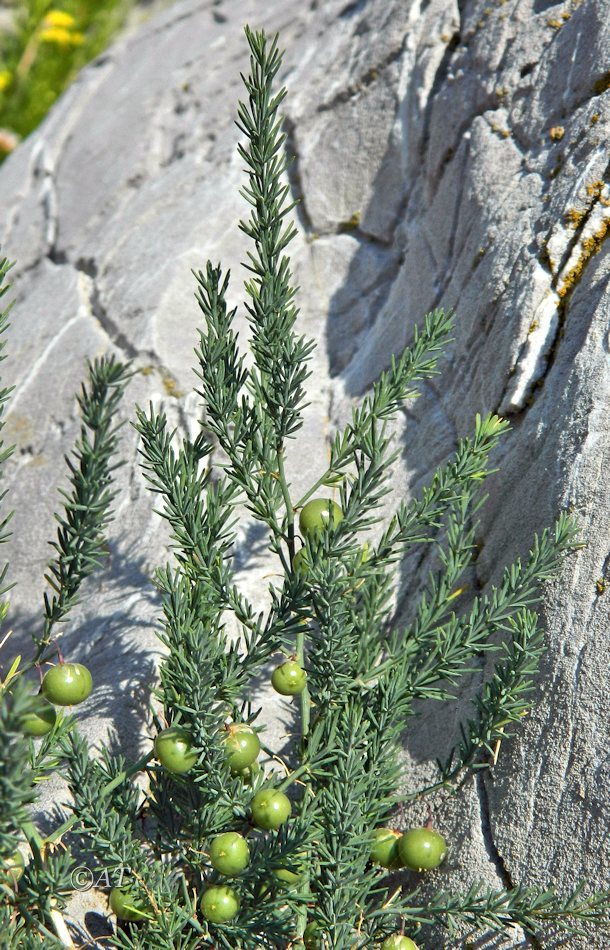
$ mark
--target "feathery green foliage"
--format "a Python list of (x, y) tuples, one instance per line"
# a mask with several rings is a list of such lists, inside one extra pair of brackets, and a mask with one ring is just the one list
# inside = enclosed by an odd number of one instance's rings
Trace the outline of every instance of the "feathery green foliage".
[(88, 366), (89, 388), (83, 384), (81, 394), (77, 397), (82, 419), (81, 434), (73, 451), (74, 461), (66, 456), (72, 489), (71, 493), (59, 489), (65, 500), (64, 513), (56, 516), (59, 526), (56, 541), (50, 542), (57, 554), (45, 576), (54, 594), (44, 596), (45, 616), (42, 636), (35, 639), (37, 646), (34, 662), (39, 662), (49, 642), (55, 625), (63, 620), (78, 600), (78, 592), (82, 583), (101, 563), (107, 552), (103, 545), (104, 532), (111, 519), (110, 506), (117, 493), (111, 489), (114, 471), (123, 463), (113, 461), (117, 447), (118, 433), (123, 424), (112, 425), (130, 375), (126, 367), (112, 357), (93, 360)]
[[(44, 840), (30, 818), (30, 808), (37, 803), (39, 784), (56, 772), (65, 758), (63, 750), (73, 736), (74, 717), (59, 713), (50, 731), (36, 742), (24, 735), (24, 719), (36, 712), (40, 701), (25, 674), (34, 667), (39, 668), (57, 652), (61, 657), (54, 627), (76, 605), (81, 584), (103, 560), (106, 528), (111, 519), (110, 505), (115, 493), (109, 489), (118, 463), (114, 462), (119, 427), (112, 422), (130, 375), (129, 368), (108, 357), (89, 364), (88, 381), (78, 399), (82, 419), (81, 434), (73, 453), (75, 461), (66, 458), (73, 493), (59, 490), (64, 500), (64, 513), (56, 516), (59, 526), (56, 540), (51, 543), (58, 555), (49, 568), (47, 579), (54, 592), (51, 598), (45, 595), (41, 636), (33, 634), (34, 652), (25, 664), (20, 656), (14, 658), (0, 679), (0, 869), (19, 850), (23, 854), (29, 846), (29, 858), (15, 898), (13, 882), (0, 874), (0, 887), (10, 902), (4, 901), (0, 913), (0, 926), (9, 946), (37, 945), (36, 934), (43, 936), (51, 947), (56, 945), (66, 929), (60, 913), (75, 885), (70, 873), (75, 863), (68, 851), (53, 852), (53, 841), (61, 839), (62, 827)], [(12, 265), (5, 259), (0, 262), (0, 298), (10, 289), (4, 280)], [(3, 414), (11, 389), (0, 389), (0, 427), (4, 425)], [(1, 541), (7, 541), (10, 514), (1, 519)], [(0, 315), (0, 334), (7, 330), (10, 305)], [(9, 458), (13, 450), (0, 444), (0, 465)], [(5, 618), (10, 608), (7, 599), (0, 608), (1, 619)], [(0, 341), (0, 360), (4, 359), (5, 340)], [(10, 633), (0, 644), (5, 650), (10, 643)], [(0, 572), (3, 583), (8, 570), (8, 563)], [(0, 594), (6, 593), (13, 585), (4, 585)]]

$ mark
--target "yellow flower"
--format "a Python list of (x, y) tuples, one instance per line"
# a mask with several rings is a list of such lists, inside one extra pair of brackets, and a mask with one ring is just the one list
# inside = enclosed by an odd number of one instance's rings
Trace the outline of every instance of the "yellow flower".
[(40, 36), (41, 41), (56, 44), (60, 46), (73, 46), (82, 45), (84, 38), (82, 34), (78, 32), (72, 31), (59, 27), (52, 27), (41, 31)]
[(74, 17), (65, 11), (57, 10), (51, 10), (46, 15), (43, 22), (44, 26), (50, 28), (55, 27), (69, 29), (73, 28), (76, 24)]
[(12, 74), (7, 70), (2, 70), (0, 73), (0, 93), (4, 90), (10, 85), (12, 78)]

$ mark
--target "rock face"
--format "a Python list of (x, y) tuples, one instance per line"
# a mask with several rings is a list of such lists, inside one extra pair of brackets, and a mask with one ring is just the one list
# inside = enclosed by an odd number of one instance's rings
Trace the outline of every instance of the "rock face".
[[(18, 262), (6, 378), (15, 386), (5, 439), (18, 445), (5, 478), (16, 513), (10, 546), (14, 653), (38, 619), (62, 462), (79, 429), (73, 397), (83, 376), (85, 359), (112, 350), (146, 371), (131, 385), (125, 406), (163, 400), (175, 425), (192, 429), (199, 409), (192, 391), (197, 314), (190, 271), (210, 258), (234, 269), (233, 297), (239, 299), (244, 244), (235, 224), (245, 211), (237, 192), (242, 179), (233, 119), (246, 57), (243, 23), (280, 31), (285, 57), (288, 138), (295, 155), (290, 184), (301, 201), (294, 255), (304, 332), (318, 340), (307, 420), (290, 469), (296, 489), (308, 485), (325, 463), (327, 434), (405, 343), (425, 312), (438, 305), (457, 309), (456, 337), (439, 377), (405, 413), (398, 431), (405, 448), (396, 475), (393, 501), (412, 494), (472, 429), (475, 413), (495, 410), (511, 418), (481, 518), (477, 581), (483, 587), (567, 506), (577, 514), (585, 544), (547, 591), (544, 609), (548, 647), (539, 676), (539, 703), (490, 774), (482, 775), (456, 800), (436, 803), (437, 818), (453, 845), (442, 886), (464, 889), (477, 877), (494, 886), (553, 883), (561, 893), (583, 878), (588, 889), (608, 887), (608, 597), (610, 546), (609, 328), (610, 130), (610, 22), (604, 0), (558, 3), (547, 0), (331, 0), (267, 5), (248, 0), (190, 0), (175, 5), (98, 59), (65, 94), (40, 129), (11, 156), (0, 172), (2, 252)], [(138, 469), (135, 433), (126, 427), (110, 562), (64, 634), (65, 653), (90, 665), (98, 688), (80, 716), (91, 739), (103, 739), (112, 724), (129, 752), (140, 729), (154, 672), (156, 601), (147, 577), (166, 558), (166, 535)], [(406, 756), (422, 783), (434, 776), (434, 762), (458, 737), (458, 722), (470, 712), (465, 700), (446, 709), (428, 707), (407, 733)], [(244, 520), (237, 556), (238, 580), (254, 597), (268, 568), (263, 544), (253, 545)], [(605, 948), (608, 939), (593, 930), (569, 947)], [(517, 932), (513, 940), (477, 942), (476, 947), (528, 946)], [(425, 947), (465, 946), (438, 932)], [(418, 583), (407, 561), (401, 580), (404, 594)], [(550, 930), (536, 946), (566, 946)], [(421, 805), (408, 818), (426, 817)]]

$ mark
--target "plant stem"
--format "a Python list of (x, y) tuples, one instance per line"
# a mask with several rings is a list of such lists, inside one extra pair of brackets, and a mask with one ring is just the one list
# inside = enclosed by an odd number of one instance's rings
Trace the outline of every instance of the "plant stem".
[(29, 821), (22, 822), (21, 828), (28, 840), (34, 840), (37, 846), (42, 849), (44, 845), (44, 840), (40, 835), (33, 822)]
[[(286, 512), (290, 568), (294, 560), (294, 511), (285, 474), (283, 459), (283, 449), (281, 446), (277, 453), (279, 477), (286, 508)], [(305, 743), (309, 732), (310, 722), (310, 695), (307, 685), (300, 695), (301, 749), (301, 757), (305, 751)], [(296, 660), (300, 667), (304, 669), (305, 655), (305, 631), (302, 627), (296, 635)], [(305, 906), (298, 908), (296, 916), (296, 934), (298, 938), (303, 935), (307, 922), (307, 912)], [(283, 791), (308, 769), (308, 763), (303, 763), (289, 775), (278, 788)], [(310, 892), (309, 876), (307, 872), (298, 890), (304, 897), (308, 897)]]
[(287, 529), (287, 542), (289, 550), (289, 565), (284, 565), (284, 567), (291, 566), (295, 555), (294, 536), (294, 512), (291, 498), (284, 467), (284, 461), (283, 457), (284, 453), (283, 445), (280, 444), (277, 451), (277, 457), (279, 480), (286, 509)]
[(49, 912), (55, 931), (62, 947), (71, 948), (76, 947), (72, 940), (65, 921), (59, 910), (54, 906)]
[(325, 482), (330, 476), (333, 471), (329, 466), (322, 475), (298, 501), (295, 506), (296, 509), (302, 508), (305, 504), (316, 491), (323, 486), (325, 486)]
[[(310, 697), (309, 690), (306, 685), (300, 696), (301, 742), (301, 756), (305, 755), (305, 747), (310, 725)], [(304, 669), (304, 655), (305, 635), (304, 628), (297, 633), (296, 641), (297, 663)], [(307, 924), (307, 908), (303, 906), (297, 910), (296, 931), (297, 937), (302, 936)], [(304, 897), (308, 897), (310, 893), (310, 885), (309, 872), (307, 871), (299, 890)], [(303, 773), (308, 767), (306, 763), (302, 763), (283, 784), (290, 784), (298, 775)]]
[[(302, 746), (303, 746), (308, 735), (310, 723), (310, 695), (307, 685), (305, 689), (300, 693), (301, 732)], [(305, 645), (305, 633), (303, 629), (296, 635), (296, 650), (297, 662), (300, 667), (304, 669), (305, 655), (304, 647)]]
[(289, 774), (285, 779), (277, 788), (279, 791), (283, 791), (296, 781), (299, 777), (307, 772), (309, 768), (309, 763), (304, 763)]
[[(283, 446), (280, 446), (277, 453), (279, 479), (285, 503), (288, 532), (288, 539), (290, 562), (291, 566), (294, 559), (294, 513), (283, 462)], [(301, 730), (302, 746), (308, 734), (310, 721), (310, 696), (306, 686), (300, 696)], [(296, 638), (296, 652), (297, 662), (301, 668), (304, 668), (305, 631), (301, 629)]]

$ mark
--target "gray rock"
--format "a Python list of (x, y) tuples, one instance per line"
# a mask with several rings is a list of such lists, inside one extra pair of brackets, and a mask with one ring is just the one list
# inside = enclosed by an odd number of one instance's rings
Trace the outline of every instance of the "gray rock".
[[(109, 350), (133, 359), (140, 370), (125, 404), (163, 401), (175, 425), (192, 428), (198, 411), (191, 368), (198, 320), (190, 271), (211, 258), (233, 268), (232, 296), (239, 300), (244, 243), (235, 225), (245, 209), (236, 192), (242, 175), (233, 120), (246, 54), (243, 23), (279, 30), (286, 52), (287, 124), (296, 159), (290, 173), (293, 192), (300, 197), (294, 257), (304, 332), (318, 339), (307, 419), (289, 469), (296, 495), (324, 468), (328, 434), (348, 417), (354, 402), (408, 340), (424, 312), (440, 305), (457, 309), (456, 337), (438, 378), (397, 422), (396, 434), (404, 448), (393, 482), (392, 502), (413, 494), (472, 428), (476, 412), (498, 411), (511, 419), (481, 517), (476, 583), (485, 587), (566, 506), (577, 514), (585, 544), (545, 592), (544, 614), (548, 647), (539, 676), (539, 702), (493, 770), (469, 784), (459, 798), (434, 802), (437, 821), (452, 842), (451, 861), (435, 885), (464, 889), (477, 877), (492, 886), (553, 884), (563, 893), (585, 878), (587, 890), (608, 887), (608, 755), (607, 594), (600, 593), (608, 573), (610, 502), (606, 484), (610, 447), (605, 411), (610, 393), (608, 304), (610, 198), (608, 58), (610, 27), (604, 0), (561, 5), (543, 0), (462, 3), (373, 0), (266, 5), (249, 0), (188, 0), (172, 7), (114, 46), (80, 75), (39, 129), (7, 160), (0, 173), (2, 251), (15, 259), (15, 307), (4, 377), (16, 385), (6, 435), (18, 445), (5, 478), (16, 513), (10, 546), (14, 653), (37, 623), (62, 458), (79, 430), (72, 396), (82, 378), (85, 359)], [(80, 715), (91, 741), (103, 740), (111, 725), (133, 752), (154, 675), (155, 629), (159, 608), (147, 578), (165, 556), (167, 537), (138, 471), (135, 432), (126, 427), (110, 562), (63, 633), (66, 653), (91, 665), (98, 688)], [(434, 762), (458, 737), (458, 724), (469, 712), (467, 697), (445, 708), (428, 704), (410, 725), (405, 747), (407, 788), (434, 777)], [(238, 538), (237, 579), (256, 602), (272, 565), (244, 517)], [(591, 930), (566, 944), (550, 930), (536, 947), (605, 948), (608, 937)], [(266, 696), (271, 741), (282, 743), (282, 715)], [(522, 934), (475, 943), (476, 947), (526, 946)], [(411, 559), (400, 576), (404, 592), (418, 587)], [(429, 947), (465, 946), (436, 932)], [(89, 894), (73, 912), (104, 905)], [(410, 822), (426, 816), (419, 805), (406, 813)]]

